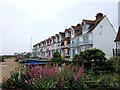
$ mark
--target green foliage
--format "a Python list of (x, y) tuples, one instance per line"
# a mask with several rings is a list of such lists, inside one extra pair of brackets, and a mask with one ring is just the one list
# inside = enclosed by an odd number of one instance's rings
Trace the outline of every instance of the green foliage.
[(79, 55), (75, 55), (73, 58), (73, 63), (76, 64), (80, 65), (81, 66), (84, 62), (84, 67), (87, 69), (91, 69), (93, 63), (97, 66), (102, 66), (105, 62), (106, 59), (105, 54), (102, 50), (94, 48), (95, 49), (84, 50), (86, 51), (81, 51)]
[(27, 58), (31, 58), (32, 54), (30, 53), (28, 53), (24, 56)]
[(84, 76), (85, 80), (85, 82), (89, 88), (95, 88), (100, 86), (99, 83), (100, 79), (99, 81), (100, 76), (97, 76), (93, 74), (95, 73), (91, 70), (87, 70)]
[(53, 79), (49, 79), (41, 78), (41, 79), (31, 85), (32, 90), (50, 90), (56, 88), (56, 86), (57, 82)]
[(100, 82), (99, 82), (101, 87), (109, 88), (113, 88), (114, 90), (114, 88), (119, 89), (120, 87), (120, 83), (118, 81), (118, 75), (117, 74), (113, 75), (111, 74), (107, 74), (105, 75), (100, 78)]
[(18, 70), (14, 71), (16, 72), (11, 72), (11, 77), (9, 78), (5, 77), (7, 78), (4, 78), (2, 85), (2, 88), (14, 89), (19, 88), (24, 88), (22, 89), (27, 88), (29, 88), (29, 86), (25, 79), (23, 72), (22, 72)]
[(53, 54), (53, 58), (51, 58), (51, 62), (52, 64), (56, 64), (60, 66), (62, 66), (60, 65), (64, 62), (63, 61), (62, 57), (58, 51)]
[(81, 58), (82, 59), (84, 60), (84, 65), (87, 69), (91, 69), (92, 65), (92, 63), (96, 63), (94, 64), (98, 66), (104, 65), (102, 64), (104, 63), (106, 59), (105, 54), (102, 50), (94, 48), (95, 49), (84, 50), (86, 51), (81, 51), (79, 55)]
[(118, 56), (114, 57), (113, 57), (106, 61), (105, 69), (106, 68), (107, 68), (111, 71), (116, 71), (119, 75), (120, 73), (120, 57)]
[(83, 60), (81, 56), (76, 54), (75, 56), (74, 54), (73, 61), (72, 61), (75, 65), (79, 65), (79, 66), (83, 65)]
[[(88, 59), (86, 57), (87, 57), (93, 53), (92, 51), (87, 51), (89, 52), (83, 51), (85, 52), (81, 52), (82, 54), (74, 56), (74, 63), (77, 64), (83, 65), (78, 62), (82, 62), (83, 63), (81, 60), (87, 61), (85, 62), (84, 63), (91, 63), (92, 61), (92, 68), (88, 70), (84, 70), (84, 73), (82, 68), (81, 67), (69, 65), (70, 62), (69, 62), (67, 67), (65, 64), (61, 65), (63, 61), (61, 55), (60, 56), (59, 52), (55, 52), (51, 61), (53, 64), (57, 64), (63, 66), (61, 67), (54, 65), (50, 67), (49, 65), (43, 66), (43, 67), (38, 65), (34, 66), (27, 66), (26, 68), (22, 67), (21, 69), (17, 69), (16, 71), (11, 73), (11, 77), (10, 78), (6, 78), (2, 84), (3, 89), (4, 88), (13, 89), (18, 88), (30, 90), (80, 90), (87, 89), (87, 90), (100, 88), (102, 88), (98, 90), (109, 89), (115, 89), (115, 90), (120, 88), (120, 81), (119, 77), (120, 67), (120, 57), (113, 57), (106, 61), (103, 60), (105, 60), (105, 56), (104, 58), (100, 58), (99, 55), (104, 56), (104, 54), (100, 54), (101, 50), (98, 55), (98, 56), (94, 53), (95, 54)], [(93, 63), (92, 60), (98, 60), (99, 58), (99, 61), (97, 62), (101, 63), (101, 64), (99, 64), (94, 61)], [(116, 70), (113, 74), (112, 69), (114, 69)], [(85, 57), (86, 54), (86, 52), (88, 56)], [(94, 49), (96, 50), (94, 51), (100, 51), (98, 50)], [(79, 55), (83, 55), (82, 57)], [(111, 71), (107, 71), (107, 69), (109, 70)], [(93, 56), (96, 55), (97, 57)], [(29, 73), (26, 73), (27, 72)]]
[(102, 88), (104, 88), (99, 90), (105, 90), (103, 89), (107, 90), (105, 89), (108, 88), (112, 90), (113, 89), (118, 90), (119, 87), (120, 89), (120, 85), (118, 73), (117, 75), (116, 73), (110, 74), (111, 73), (105, 74), (106, 73), (102, 74), (96, 75), (95, 76), (94, 71), (90, 70), (85, 70), (85, 73), (84, 78), (85, 82), (89, 88), (99, 88), (97, 87)]
[(25, 58), (20, 61), (18, 61), (18, 62), (23, 64), (24, 63), (28, 61), (28, 60), (29, 59)]
[(97, 60), (102, 61), (100, 60), (105, 60), (106, 58), (105, 59), (105, 54), (102, 50), (94, 48), (95, 49), (90, 49), (85, 51), (81, 51), (80, 54), (80, 55), (83, 59), (88, 61), (95, 60), (96, 61)]
[(81, 76), (78, 81), (74, 82), (72, 85), (73, 89), (70, 90), (88, 90), (88, 86), (85, 82), (85, 80), (84, 76)]
[(62, 67), (56, 66), (55, 65), (52, 67), (47, 66), (49, 65), (43, 66), (43, 67), (38, 65), (34, 66), (29, 65), (29, 66), (25, 67), (27, 68), (22, 67), (15, 72), (11, 73), (11, 77), (10, 78), (6, 78), (2, 84), (3, 89), (4, 88), (11, 89), (18, 89), (25, 90), (23, 89), (32, 90), (61, 90), (59, 89), (66, 90), (71, 90), (75, 89), (80, 90), (78, 89), (83, 89), (87, 86), (86, 85), (84, 82), (84, 78), (81, 78), (83, 74), (83, 70), (84, 71), (81, 67), (71, 66), (70, 65)]

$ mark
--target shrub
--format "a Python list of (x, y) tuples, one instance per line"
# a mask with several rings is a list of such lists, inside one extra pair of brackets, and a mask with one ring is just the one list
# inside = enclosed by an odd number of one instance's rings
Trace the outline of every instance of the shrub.
[(18, 62), (23, 64), (24, 63), (28, 61), (28, 60), (29, 59), (25, 58), (21, 60), (18, 60)]
[(26, 78), (24, 77), (24, 73), (22, 71), (18, 70), (14, 71), (16, 72), (11, 72), (11, 77), (9, 78), (5, 77), (7, 78), (4, 78), (2, 85), (3, 88), (11, 89), (24, 88), (22, 89), (27, 88), (29, 87), (29, 86), (27, 82), (26, 83)]
[(110, 67), (114, 69), (119, 75), (120, 73), (120, 57), (118, 56), (116, 56), (111, 58), (105, 63), (110, 66), (107, 67), (111, 68)]
[(86, 51), (81, 51), (80, 54), (79, 54), (84, 61), (85, 66), (87, 69), (91, 69), (93, 61), (95, 64), (95, 65), (100, 66), (102, 66), (104, 62), (106, 59), (105, 54), (102, 50), (94, 48), (95, 49), (84, 50)]
[(118, 81), (118, 75), (117, 74), (111, 75), (113, 74), (107, 74), (103, 76), (100, 78), (100, 86), (105, 88), (114, 89), (119, 89), (120, 87), (120, 83)]
[(53, 58), (51, 58), (51, 62), (52, 64), (56, 64), (60, 66), (62, 66), (60, 65), (64, 62), (63, 61), (62, 57), (58, 51), (53, 54)]
[(79, 66), (83, 65), (83, 60), (81, 56), (76, 54), (76, 56), (75, 54), (73, 58), (73, 62), (75, 65), (79, 65)]

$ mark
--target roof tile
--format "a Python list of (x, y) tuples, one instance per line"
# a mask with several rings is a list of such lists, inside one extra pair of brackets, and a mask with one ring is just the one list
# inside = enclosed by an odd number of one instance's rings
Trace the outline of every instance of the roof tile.
[(115, 42), (118, 41), (120, 41), (120, 25), (118, 31), (115, 41)]
[(94, 24), (95, 24), (96, 21), (94, 20), (84, 20), (86, 19), (82, 20), (87, 24), (91, 24), (89, 25)]
[(83, 27), (79, 24), (76, 25), (78, 26), (70, 26), (75, 30), (81, 30), (82, 28)]
[(106, 15), (102, 17), (98, 20), (96, 20), (94, 25), (90, 26), (88, 33), (94, 30), (94, 29), (100, 22), (101, 21), (102, 21), (105, 16), (106, 18)]

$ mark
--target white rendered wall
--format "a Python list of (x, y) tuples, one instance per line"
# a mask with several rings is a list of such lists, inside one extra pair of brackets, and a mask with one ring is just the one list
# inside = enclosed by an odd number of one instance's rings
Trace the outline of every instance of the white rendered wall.
[(93, 48), (98, 48), (102, 50), (103, 50), (103, 51), (106, 55), (107, 58), (109, 58), (113, 56), (113, 54), (112, 49), (115, 48), (115, 43), (114, 42), (116, 34), (115, 30), (114, 29), (110, 23), (107, 17), (104, 17), (104, 18), (97, 26), (93, 31)]
[(115, 42), (117, 43), (117, 49), (120, 49), (120, 41)]

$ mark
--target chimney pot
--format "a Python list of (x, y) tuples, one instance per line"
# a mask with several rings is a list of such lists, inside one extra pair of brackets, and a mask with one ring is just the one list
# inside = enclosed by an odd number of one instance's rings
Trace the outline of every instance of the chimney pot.
[(101, 13), (97, 13), (96, 17), (96, 21), (97, 20), (103, 17), (103, 14)]

